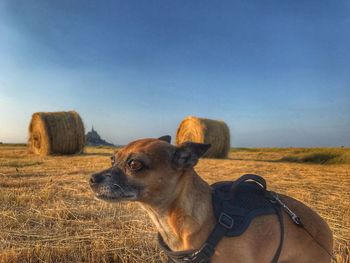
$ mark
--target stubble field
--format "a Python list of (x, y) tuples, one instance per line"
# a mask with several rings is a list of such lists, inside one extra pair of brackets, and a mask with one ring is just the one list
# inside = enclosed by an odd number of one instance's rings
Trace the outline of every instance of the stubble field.
[[(159, 262), (165, 257), (158, 249), (155, 236), (156, 231), (145, 213), (134, 203), (108, 204), (95, 200), (88, 186), (89, 174), (107, 168), (110, 164), (109, 156), (116, 149), (108, 148), (87, 148), (84, 155), (41, 157), (28, 154), (25, 146), (0, 145), (0, 262)], [(335, 239), (334, 252), (338, 263), (350, 263), (350, 164), (317, 164), (291, 163), (285, 157), (304, 149), (235, 149), (231, 153), (228, 160), (202, 159), (196, 167), (197, 172), (210, 183), (222, 180), (232, 180), (245, 173), (256, 173), (263, 176), (267, 180), (269, 189), (290, 195), (306, 203), (323, 216), (333, 231)], [(348, 155), (350, 149), (343, 149)]]

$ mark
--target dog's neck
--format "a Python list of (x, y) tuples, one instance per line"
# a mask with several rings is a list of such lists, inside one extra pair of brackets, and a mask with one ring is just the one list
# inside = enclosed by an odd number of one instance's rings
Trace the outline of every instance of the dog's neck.
[(146, 204), (141, 204), (148, 213), (166, 243), (172, 251), (177, 251), (191, 249), (199, 249), (206, 240), (213, 228), (215, 221), (211, 202), (211, 190), (209, 185), (197, 175), (195, 171), (192, 169), (184, 172), (179, 181), (175, 190), (171, 196), (160, 205), (154, 206)]

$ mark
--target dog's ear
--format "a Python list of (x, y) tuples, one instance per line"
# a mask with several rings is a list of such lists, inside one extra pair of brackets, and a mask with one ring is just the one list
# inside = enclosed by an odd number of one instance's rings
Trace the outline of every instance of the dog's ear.
[(162, 136), (157, 139), (170, 143), (171, 143), (171, 136), (169, 135), (164, 135), (166, 136)]
[(206, 151), (210, 148), (211, 144), (206, 144), (190, 142), (185, 142), (177, 147), (173, 158), (173, 162), (177, 168), (189, 168), (194, 167), (197, 163), (200, 157), (204, 155)]

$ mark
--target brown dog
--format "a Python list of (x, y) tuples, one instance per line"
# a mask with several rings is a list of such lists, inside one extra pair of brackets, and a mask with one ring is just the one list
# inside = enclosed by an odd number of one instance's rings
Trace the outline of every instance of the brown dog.
[[(148, 213), (165, 242), (174, 251), (199, 249), (203, 244), (213, 229), (216, 222), (213, 212), (210, 187), (193, 169), (199, 159), (210, 146), (206, 144), (186, 143), (177, 147), (170, 144), (170, 136), (165, 136), (158, 139), (144, 139), (132, 142), (116, 153), (114, 165), (109, 169), (92, 175), (90, 181), (91, 188), (99, 199), (112, 202), (127, 201), (137, 201)], [(332, 252), (333, 239), (331, 231), (325, 221), (312, 210), (300, 202), (290, 197), (280, 195), (281, 200), (298, 215), (302, 218), (304, 224), (309, 233), (302, 228), (297, 227), (285, 213), (284, 216), (284, 242), (281, 254), (278, 262), (291, 262), (295, 263), (310, 262), (321, 263), (331, 262), (331, 257), (327, 252)], [(245, 232), (237, 237), (226, 237), (221, 240), (215, 249), (215, 253), (212, 258), (211, 262), (236, 262), (246, 263), (255, 262), (266, 263), (271, 261), (279, 244), (280, 232), (278, 220), (275, 215), (268, 215), (255, 218)]]

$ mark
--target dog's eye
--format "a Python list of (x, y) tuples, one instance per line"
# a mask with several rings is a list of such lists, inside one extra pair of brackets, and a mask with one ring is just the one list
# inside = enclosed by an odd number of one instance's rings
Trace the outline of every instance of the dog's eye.
[(134, 159), (133, 159), (129, 161), (128, 164), (129, 169), (133, 171), (137, 171), (141, 170), (144, 166), (141, 161)]

